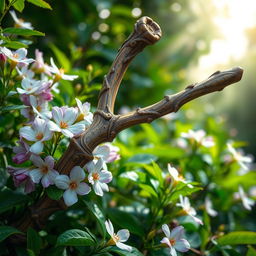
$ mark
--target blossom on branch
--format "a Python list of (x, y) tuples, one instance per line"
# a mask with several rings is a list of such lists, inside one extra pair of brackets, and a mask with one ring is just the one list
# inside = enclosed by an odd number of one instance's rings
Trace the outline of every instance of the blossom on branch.
[(182, 238), (184, 235), (184, 228), (181, 226), (179, 226), (175, 227), (170, 233), (170, 230), (167, 224), (162, 225), (162, 227), (163, 233), (167, 236), (161, 240), (161, 243), (166, 244), (170, 249), (170, 255), (175, 256), (177, 256), (176, 250), (180, 252), (185, 252), (189, 250), (190, 249), (190, 245), (188, 241), (186, 239)]
[(94, 161), (91, 161), (85, 165), (89, 173), (88, 180), (91, 183), (96, 194), (100, 196), (103, 196), (103, 191), (109, 191), (109, 189), (107, 183), (109, 183), (112, 179), (112, 173), (106, 170), (102, 170), (103, 166), (103, 162), (102, 159), (99, 159), (95, 164)]
[(90, 111), (90, 103), (86, 102), (83, 105), (82, 103), (79, 99), (75, 98), (79, 110), (79, 114), (76, 121), (78, 122), (83, 121), (85, 125), (90, 125), (92, 123), (93, 119), (93, 115)]
[(130, 235), (129, 230), (125, 229), (122, 229), (120, 230), (116, 233), (114, 233), (114, 229), (112, 224), (110, 220), (106, 221), (105, 222), (106, 229), (108, 233), (111, 237), (111, 238), (108, 243), (108, 245), (115, 245), (121, 249), (124, 250), (131, 252), (132, 251), (132, 247), (124, 244), (123, 242), (126, 242), (129, 238)]
[(42, 186), (46, 188), (47, 187), (50, 185), (54, 184), (55, 179), (56, 177), (59, 173), (55, 170), (54, 169), (54, 160), (52, 156), (47, 156), (44, 161), (42, 158), (36, 155), (32, 155), (30, 158), (35, 167), (29, 172), (29, 174), (31, 178), (34, 183), (39, 183), (41, 179)]
[(78, 166), (76, 166), (71, 170), (69, 178), (67, 175), (58, 175), (55, 179), (55, 185), (59, 188), (65, 190), (64, 194), (63, 195), (64, 201), (67, 206), (70, 206), (76, 203), (78, 200), (77, 194), (81, 195), (85, 195), (89, 193), (91, 189), (85, 182), (81, 182), (85, 179), (85, 174), (83, 169)]
[(30, 160), (29, 159), (31, 155), (30, 149), (29, 145), (23, 140), (21, 139), (17, 142), (19, 145), (14, 147), (13, 150), (14, 154), (15, 152), (16, 154), (12, 159), (14, 163), (19, 164), (20, 164), (28, 160)]
[(181, 194), (179, 198), (180, 200), (180, 202), (176, 204), (176, 206), (182, 207), (182, 213), (185, 213), (183, 214), (188, 215), (192, 217), (194, 221), (201, 225), (203, 225), (203, 223), (199, 218), (195, 217), (196, 213), (196, 211), (192, 206), (191, 208), (190, 202), (188, 197), (183, 197)]
[(35, 118), (35, 119), (32, 124), (32, 126), (26, 126), (21, 128), (20, 131), (20, 136), (24, 138), (29, 141), (35, 142), (30, 148), (30, 152), (34, 153), (35, 154), (40, 154), (43, 150), (44, 145), (43, 142), (51, 139), (53, 134), (49, 129), (48, 124), (45, 120), (39, 118)]
[(81, 133), (85, 130), (85, 126), (83, 123), (79, 122), (80, 123), (75, 123), (76, 120), (78, 115), (78, 111), (77, 108), (73, 108), (73, 107), (69, 108), (65, 106), (63, 107), (53, 107), (52, 110), (52, 118), (53, 118), (55, 122), (51, 121), (49, 121), (49, 127), (51, 131), (61, 132), (64, 136), (72, 138), (75, 135), (77, 135)]
[(28, 29), (33, 30), (33, 28), (30, 22), (26, 22), (22, 19), (19, 19), (16, 14), (15, 11), (10, 11), (10, 13), (15, 23), (15, 27)]

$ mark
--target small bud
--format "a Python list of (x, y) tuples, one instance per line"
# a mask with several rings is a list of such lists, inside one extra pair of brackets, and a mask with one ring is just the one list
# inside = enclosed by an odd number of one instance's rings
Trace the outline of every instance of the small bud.
[(82, 88), (82, 85), (79, 83), (78, 82), (75, 86), (75, 89), (78, 94), (81, 90)]
[(93, 71), (93, 67), (90, 63), (89, 65), (87, 65), (86, 69), (88, 70), (86, 71), (92, 72)]
[(0, 66), (3, 71), (5, 64), (7, 60), (7, 58), (4, 54), (0, 53)]

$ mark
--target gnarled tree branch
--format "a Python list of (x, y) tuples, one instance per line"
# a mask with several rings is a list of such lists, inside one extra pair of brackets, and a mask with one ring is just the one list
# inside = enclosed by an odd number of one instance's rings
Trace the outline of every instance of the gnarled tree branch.
[[(169, 113), (178, 111), (181, 106), (190, 101), (201, 96), (215, 91), (219, 91), (231, 84), (237, 82), (241, 79), (243, 71), (240, 67), (221, 72), (216, 72), (203, 82), (188, 87), (183, 91), (170, 96), (165, 96), (164, 99), (150, 106), (137, 110), (126, 115), (116, 115), (113, 113), (115, 100), (119, 87), (121, 81), (129, 64), (134, 57), (148, 45), (153, 44), (159, 40), (161, 36), (161, 28), (150, 17), (143, 17), (136, 22), (134, 31), (123, 44), (119, 50), (117, 56), (112, 65), (108, 74), (104, 77), (103, 86), (100, 92), (98, 106), (94, 116), (92, 124), (79, 136), (72, 139), (68, 148), (56, 165), (55, 169), (64, 174), (69, 174), (74, 165), (83, 167), (85, 164), (93, 159), (93, 151), (99, 144), (113, 140), (119, 132), (134, 125), (146, 122), (150, 122), (160, 117)], [(25, 231), (31, 226), (35, 228), (42, 227), (47, 220), (49, 216), (58, 210), (66, 209), (62, 200), (57, 202), (45, 196), (32, 206), (28, 211), (17, 223), (12, 224), (22, 231)]]

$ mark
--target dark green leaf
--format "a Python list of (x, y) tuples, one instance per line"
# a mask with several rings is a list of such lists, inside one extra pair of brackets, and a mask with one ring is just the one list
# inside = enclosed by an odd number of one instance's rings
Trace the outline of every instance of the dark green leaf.
[(143, 256), (143, 254), (137, 250), (137, 249), (133, 247), (132, 251), (130, 252), (123, 250), (119, 249), (121, 248), (115, 247), (111, 247), (109, 251), (114, 252), (121, 256)]
[(18, 41), (5, 41), (4, 46), (9, 48), (16, 49), (22, 48), (26, 48), (29, 46), (25, 44)]
[(14, 110), (18, 110), (23, 109), (28, 107), (29, 106), (21, 105), (10, 105), (12, 106), (7, 106), (0, 109), (1, 112), (8, 112)]
[(115, 224), (120, 226), (121, 228), (125, 228), (129, 230), (132, 233), (142, 236), (144, 235), (144, 230), (141, 221), (138, 220), (135, 216), (130, 213), (125, 212), (115, 208), (110, 208), (112, 209), (108, 209), (108, 214), (110, 218)]
[(58, 187), (53, 186), (49, 186), (46, 190), (48, 197), (54, 200), (59, 200), (62, 196), (64, 192), (63, 190), (56, 188)]
[(1, 0), (0, 3), (0, 13), (3, 13), (5, 9), (5, 0)]
[(34, 253), (35, 252), (29, 249), (27, 249), (28, 256), (36, 256), (36, 254)]
[(37, 255), (39, 254), (41, 248), (42, 242), (41, 238), (35, 230), (31, 228), (29, 228), (27, 234), (27, 249), (28, 249), (32, 251)]
[(221, 245), (229, 245), (246, 244), (256, 244), (256, 232), (242, 231), (235, 231), (237, 232), (232, 232), (217, 239), (217, 242)]
[(12, 190), (5, 188), (3, 188), (0, 192), (0, 213), (4, 212), (23, 203), (28, 202), (29, 198), (28, 196), (14, 192)]
[(95, 244), (95, 243), (92, 237), (86, 232), (82, 230), (76, 229), (70, 229), (72, 230), (68, 230), (63, 233), (58, 237), (56, 245), (59, 246), (91, 246)]
[(8, 237), (13, 234), (22, 234), (22, 232), (21, 232), (15, 228), (10, 226), (0, 226), (0, 242), (7, 238)]
[(39, 7), (48, 9), (52, 10), (52, 8), (48, 3), (43, 0), (26, 0), (29, 2)]
[(44, 36), (45, 34), (41, 32), (34, 30), (24, 28), (20, 28), (8, 27), (10, 28), (5, 28), (3, 31), (3, 33), (7, 33), (16, 35), (29, 36)]
[(106, 231), (105, 224), (105, 218), (102, 212), (98, 206), (97, 204), (83, 200), (84, 204), (85, 203), (92, 213), (96, 218), (99, 224), (104, 238), (105, 238)]
[(25, 4), (24, 5), (25, 0), (17, 0), (13, 5), (13, 6), (17, 11), (22, 12), (24, 8)]

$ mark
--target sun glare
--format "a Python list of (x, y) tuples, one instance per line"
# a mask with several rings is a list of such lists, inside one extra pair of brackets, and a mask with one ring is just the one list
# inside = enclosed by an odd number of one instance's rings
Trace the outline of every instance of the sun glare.
[(216, 10), (213, 20), (217, 30), (220, 32), (221, 36), (220, 38), (212, 40), (209, 54), (202, 56), (199, 61), (199, 66), (206, 68), (210, 66), (224, 64), (230, 61), (234, 61), (238, 60), (244, 56), (247, 52), (249, 43), (246, 34), (246, 29), (252, 28), (256, 26), (256, 1), (252, 0), (212, 0), (213, 5)]

